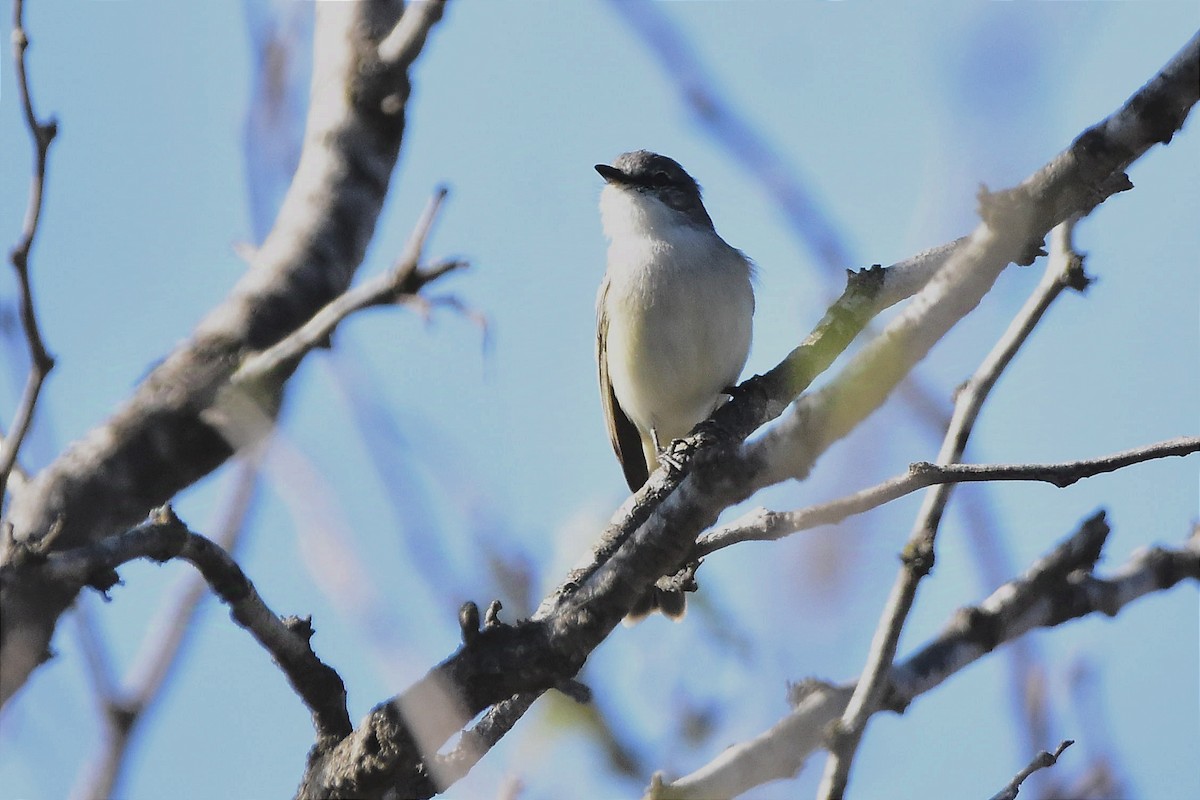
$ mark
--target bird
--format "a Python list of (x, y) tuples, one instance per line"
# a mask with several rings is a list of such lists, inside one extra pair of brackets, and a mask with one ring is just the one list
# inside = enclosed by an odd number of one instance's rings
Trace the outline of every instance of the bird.
[(727, 400), (747, 361), (752, 335), (754, 265), (742, 252), (722, 240), (703, 204), (699, 184), (676, 160), (653, 152), (638, 150), (619, 155), (611, 164), (594, 165), (604, 182), (599, 203), (603, 230), (609, 242), (605, 274), (598, 292), (596, 349), (602, 405), (609, 438), (631, 492), (639, 490), (664, 458), (671, 441), (682, 438)]

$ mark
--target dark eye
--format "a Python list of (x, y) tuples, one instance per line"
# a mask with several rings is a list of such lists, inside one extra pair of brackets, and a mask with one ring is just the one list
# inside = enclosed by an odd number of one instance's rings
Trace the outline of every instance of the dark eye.
[(662, 187), (671, 184), (671, 177), (666, 171), (660, 170), (652, 173), (650, 177), (651, 184), (658, 187)]

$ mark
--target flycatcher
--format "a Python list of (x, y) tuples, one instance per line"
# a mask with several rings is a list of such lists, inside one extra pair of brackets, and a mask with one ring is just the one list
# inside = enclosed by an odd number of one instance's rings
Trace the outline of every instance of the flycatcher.
[(659, 464), (659, 456), (673, 440), (684, 437), (727, 399), (727, 390), (736, 384), (749, 352), (754, 304), (751, 261), (717, 234), (702, 201), (699, 185), (675, 160), (643, 150), (622, 154), (610, 165), (594, 166), (606, 182), (599, 201), (604, 232), (610, 241), (605, 275), (597, 297), (597, 350), (601, 396), (608, 434), (631, 490), (639, 489)]

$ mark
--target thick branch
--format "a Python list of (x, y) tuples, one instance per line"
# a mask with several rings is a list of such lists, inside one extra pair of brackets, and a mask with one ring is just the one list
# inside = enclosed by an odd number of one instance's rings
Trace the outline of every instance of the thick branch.
[[(252, 266), (227, 299), (200, 323), (194, 333), (155, 369), (110, 420), (70, 447), (13, 500), (10, 518), (16, 542), (33, 543), (56, 531), (51, 548), (71, 548), (129, 527), (156, 506), (224, 462), (234, 450), (224, 436), (203, 415), (247, 355), (266, 349), (297, 329), (345, 289), (362, 258), (382, 206), (403, 135), (410, 66), (444, 5), (439, 0), (421, 5), (393, 59), (380, 59), (378, 45), (395, 28), (404, 8), (398, 0), (371, 3), (320, 4), (317, 9), (315, 56), (305, 144), (297, 171), (270, 235), (254, 256)], [(6, 701), (43, 657), (56, 619), (72, 596), (28, 585), (29, 594), (0, 596), (5, 623), (0, 641), (0, 702)], [(9, 560), (11, 548), (3, 547), (0, 564)]]
[[(858, 277), (868, 288), (853, 286), (823, 321), (821, 331), (802, 346), (799, 358), (749, 382), (694, 435), (700, 444), (682, 475), (666, 475), (663, 469), (616, 515), (596, 549), (543, 603), (529, 622), (483, 630), (404, 693), (377, 707), (347, 740), (331, 751), (312, 755), (300, 792), (306, 796), (381, 796), (394, 786), (407, 787), (428, 779), (428, 758), (478, 713), (516, 694), (544, 691), (574, 676), (591, 652), (660, 576), (672, 573), (689, 554), (696, 536), (729, 504), (745, 498), (768, 473), (760, 442), (729, 456), (729, 450), (760, 425), (774, 417), (846, 346), (887, 293), (887, 279), (870, 289), (871, 277)], [(944, 248), (948, 261), (915, 303), (919, 308), (903, 321), (900, 338), (923, 354), (959, 318), (973, 308), (1007, 263), (1035, 253), (1048, 230), (1065, 217), (1089, 210), (1108, 195), (1127, 185), (1122, 170), (1155, 142), (1169, 140), (1200, 92), (1200, 37), (1125, 107), (1078, 139), (1073, 147), (1017, 189), (988, 203), (988, 222), (966, 242)], [(812, 458), (880, 403), (916, 359), (898, 358), (896, 352), (876, 347), (829, 390), (815, 393), (801, 426), (814, 440), (804, 453)], [(832, 426), (810, 424), (831, 419), (833, 398), (846, 404), (849, 411)], [(949, 312), (930, 322), (924, 309), (940, 302)], [(849, 384), (865, 395), (860, 403), (846, 390)]]

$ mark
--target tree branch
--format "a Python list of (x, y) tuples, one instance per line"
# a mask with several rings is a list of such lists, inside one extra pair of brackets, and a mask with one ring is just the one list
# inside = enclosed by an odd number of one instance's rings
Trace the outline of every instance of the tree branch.
[[(853, 760), (869, 719), (881, 702), (885, 676), (894, 658), (902, 629), (914, 602), (918, 584), (932, 569), (936, 534), (954, 483), (939, 483), (925, 498), (902, 556), (903, 564), (872, 642), (864, 674), (837, 729), (818, 795), (823, 800), (839, 800), (844, 794)], [(938, 456), (938, 464), (944, 466), (959, 463), (982, 406), (1004, 370), (1063, 289), (1074, 284), (1085, 285), (1081, 263), (1071, 258), (1051, 258), (1042, 279), (1003, 335), (957, 395), (951, 420)], [(1059, 226), (1068, 229), (1075, 223), (1069, 220)]]
[[(318, 5), (313, 75), (305, 142), (299, 165), (273, 228), (253, 258), (251, 268), (223, 302), (198, 325), (192, 336), (154, 369), (114, 417), (71, 446), (12, 501), (12, 541), (0, 544), (0, 563), (9, 563), (14, 544), (41, 542), (53, 530), (57, 536), (42, 549), (74, 548), (131, 526), (145, 514), (224, 462), (234, 451), (229, 441), (205, 419), (205, 413), (245, 358), (284, 339), (345, 290), (362, 259), (386, 195), (404, 131), (405, 105), (411, 86), (408, 73), (444, 3), (414, 4), (414, 19), (394, 60), (380, 60), (378, 45), (398, 24), (405, 6), (398, 1)], [(25, 583), (21, 592), (0, 596), (5, 625), (0, 633), (0, 704), (6, 701), (44, 657), (57, 617), (73, 598), (52, 587)]]
[(1020, 786), (1031, 775), (1035, 772), (1056, 765), (1058, 758), (1066, 748), (1074, 744), (1074, 740), (1062, 740), (1053, 753), (1044, 750), (1037, 754), (1010, 782), (1006, 787), (992, 797), (991, 800), (1015, 800), (1019, 792)]
[(898, 382), (956, 322), (978, 303), (1008, 263), (1028, 263), (1051, 228), (1068, 218), (1085, 215), (1111, 194), (1130, 187), (1124, 170), (1156, 143), (1169, 142), (1196, 101), (1200, 79), (1200, 35), (1194, 36), (1164, 68), (1117, 111), (1080, 135), (1070, 147), (1013, 190), (981, 197), (983, 222), (954, 253), (947, 264), (882, 334), (857, 353), (835, 381), (799, 400), (782, 422), (746, 448), (735, 466), (756, 475), (755, 482), (764, 486), (790, 476), (805, 476), (822, 452), (847, 433), (884, 401)]
[(248, 357), (231, 377), (231, 384), (251, 385), (290, 374), (309, 351), (326, 345), (336, 328), (347, 316), (370, 307), (399, 302), (409, 296), (416, 295), (424, 286), (450, 272), (467, 266), (465, 261), (455, 260), (444, 261), (422, 268), (422, 255), (430, 232), (448, 192), (444, 187), (438, 187), (418, 221), (402, 254), (390, 270), (339, 295), (317, 312), (300, 327), (268, 349)]
[[(81, 638), (84, 651), (94, 653), (89, 659), (93, 675), (99, 671), (105, 676), (93, 681), (106, 721), (106, 735), (99, 751), (78, 777), (72, 797), (104, 800), (115, 796), (127, 763), (130, 744), (135, 733), (157, 701), (162, 697), (168, 676), (179, 664), (180, 657), (195, 627), (193, 623), (201, 603), (210, 592), (202, 574), (190, 573), (180, 576), (153, 622), (125, 679), (118, 685), (107, 662), (102, 667), (97, 663), (101, 657), (97, 630), (88, 620), (80, 619)], [(212, 542), (222, 550), (232, 554), (241, 536), (258, 484), (259, 458), (251, 457), (237, 465), (234, 482)], [(88, 605), (83, 602), (74, 608), (78, 616)]]
[(279, 392), (287, 378), (310, 351), (327, 346), (337, 326), (350, 315), (370, 307), (400, 302), (414, 298), (423, 287), (450, 272), (468, 266), (464, 260), (446, 260), (422, 268), (421, 261), (424, 247), (448, 190), (439, 186), (419, 219), (401, 256), (390, 270), (337, 296), (297, 329), (271, 347), (247, 357), (229, 379), (228, 384), (220, 388), (213, 403), (201, 413), (201, 418), (222, 434), (225, 439), (239, 449), (258, 443), (272, 430), (280, 399)]
[(800, 531), (839, 522), (850, 516), (862, 513), (929, 486), (969, 482), (1014, 481), (1035, 481), (1049, 483), (1061, 488), (1083, 479), (1159, 458), (1188, 455), (1200, 451), (1200, 437), (1179, 437), (1096, 458), (1061, 463), (1012, 465), (998, 464), (956, 464), (938, 465), (927, 462), (916, 462), (903, 474), (839, 499), (793, 511), (772, 511), (760, 508), (729, 524), (712, 530), (698, 541), (692, 555), (695, 560), (740, 542), (777, 540)]
[[(900, 316), (900, 329), (889, 325), (885, 344), (863, 349), (843, 376), (801, 402), (805, 424), (781, 425), (756, 442), (731, 453), (736, 443), (784, 409), (857, 333), (892, 285), (883, 269), (859, 272), (811, 338), (781, 366), (740, 386), (734, 398), (693, 433), (694, 451), (685, 454), (683, 471), (669, 475), (663, 468), (618, 512), (585, 562), (545, 599), (530, 621), (485, 628), (405, 692), (376, 707), (346, 740), (326, 752), (312, 752), (299, 794), (306, 797), (382, 796), (394, 787), (410, 787), (429, 779), (429, 758), (478, 713), (517, 694), (540, 693), (574, 676), (589, 655), (660, 576), (672, 573), (689, 554), (697, 534), (713, 522), (721, 509), (753, 492), (769, 472), (763, 443), (800, 427), (814, 438), (804, 455), (813, 457), (879, 404), (911, 364), (977, 303), (1010, 261), (1027, 261), (1051, 227), (1067, 217), (1089, 211), (1110, 194), (1129, 185), (1122, 170), (1155, 142), (1168, 141), (1200, 94), (1199, 36), (1164, 71), (1111, 117), (1088, 131), (1069, 149), (1015, 190), (986, 198), (986, 222), (967, 241), (944, 246), (937, 258), (947, 262), (914, 302), (917, 310)], [(846, 403), (850, 410), (831, 425), (833, 400)], [(895, 346), (916, 348), (914, 358), (898, 357)], [(846, 389), (851, 384), (865, 397), (858, 403)], [(939, 306), (940, 316), (925, 313), (929, 306)]]
[(346, 709), (346, 691), (339, 676), (313, 653), (309, 641), (313, 632), (310, 621), (293, 617), (281, 618), (270, 611), (235, 561), (215, 543), (189, 530), (165, 505), (145, 522), (125, 532), (89, 545), (45, 555), (29, 549), (18, 549), (18, 558), (0, 568), (0, 590), (10, 590), (10, 584), (36, 580), (61, 587), (61, 591), (74, 593), (86, 586), (105, 593), (120, 581), (115, 568), (141, 557), (162, 563), (178, 557), (193, 564), (216, 595), (229, 606), (232, 620), (249, 632), (267, 650), (311, 712), (319, 743), (343, 739), (353, 729)]
[(0, 510), (4, 506), (10, 474), (15, 466), (21, 446), (32, 424), (34, 412), (44, 380), (54, 365), (54, 359), (47, 350), (38, 324), (29, 271), (29, 259), (39, 227), (43, 202), (48, 152), (57, 132), (57, 122), (53, 119), (44, 123), (39, 121), (34, 107), (27, 73), (26, 54), (29, 43), (23, 24), (23, 0), (13, 0), (12, 38), (17, 86), (26, 123), (33, 141), (34, 159), (29, 199), (20, 239), (10, 252), (10, 261), (16, 272), (20, 296), (19, 313), (30, 354), (30, 370), (8, 435), (0, 439)]
[[(1180, 549), (1151, 548), (1137, 553), (1106, 579), (1092, 573), (1110, 531), (1102, 512), (1085, 521), (1079, 529), (1026, 571), (1022, 577), (1004, 584), (977, 606), (959, 610), (937, 638), (888, 671), (885, 709), (901, 713), (907, 705), (987, 654), (1037, 628), (1050, 628), (1097, 612), (1113, 617), (1138, 598), (1172, 588), (1183, 580), (1200, 581), (1200, 527), (1195, 530)], [(653, 800), (716, 799), (734, 797), (768, 781), (793, 778), (811, 753), (825, 746), (827, 728), (843, 714), (856, 684), (836, 686), (807, 680), (792, 691), (793, 711), (756, 738), (729, 747), (709, 764), (678, 780), (668, 782), (659, 774), (645, 794)]]

